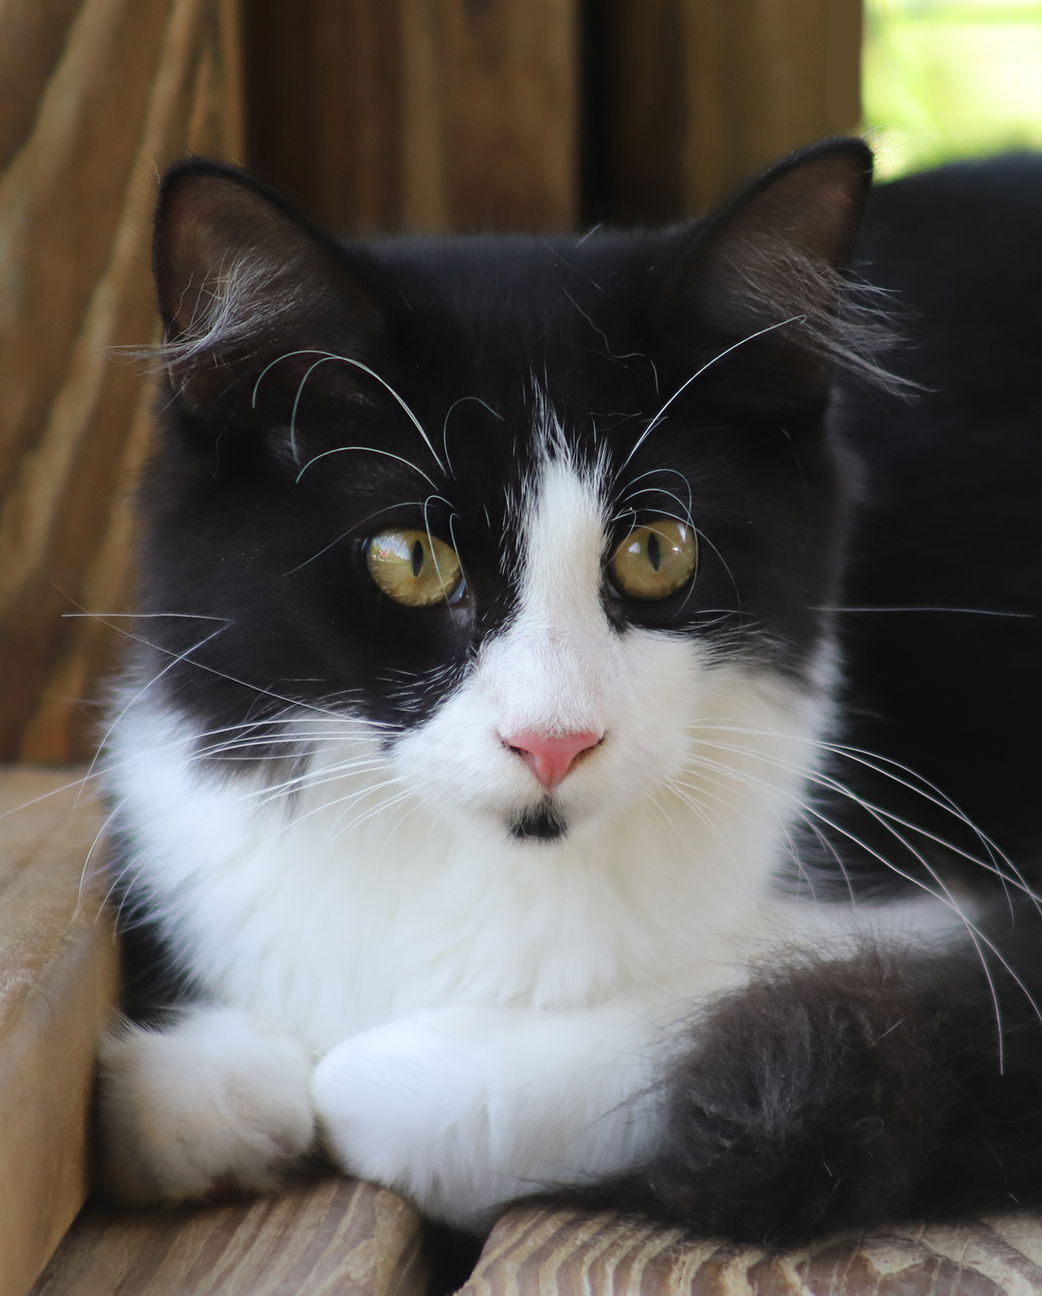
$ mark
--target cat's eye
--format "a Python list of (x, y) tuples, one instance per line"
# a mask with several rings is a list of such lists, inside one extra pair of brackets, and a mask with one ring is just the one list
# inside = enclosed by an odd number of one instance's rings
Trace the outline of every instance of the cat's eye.
[(609, 564), (610, 576), (617, 590), (626, 597), (645, 600), (660, 600), (678, 592), (693, 579), (698, 563), (698, 545), (694, 528), (686, 523), (669, 518), (659, 518), (633, 529), (617, 547)]
[(454, 548), (425, 531), (403, 529), (382, 531), (370, 537), (366, 543), (365, 556), (368, 570), (374, 582), (383, 593), (397, 602), (410, 607), (425, 607), (449, 600), (460, 591), (462, 580), (461, 564)]

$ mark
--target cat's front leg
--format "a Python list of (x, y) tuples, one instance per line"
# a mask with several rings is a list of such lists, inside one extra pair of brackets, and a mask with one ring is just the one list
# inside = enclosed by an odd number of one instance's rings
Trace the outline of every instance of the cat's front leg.
[(655, 1143), (658, 1103), (649, 1088), (663, 1044), (644, 1008), (627, 1002), (581, 1012), (552, 1012), (509, 1007), (452, 1007), (424, 1012), (369, 1030), (336, 1046), (318, 1064), (313, 1081), (314, 1104), (328, 1151), (344, 1171), (397, 1189), (416, 1202), (425, 1213), (459, 1227), (481, 1229), (504, 1202), (556, 1185), (582, 1183), (630, 1165)]
[(298, 1040), (266, 1030), (243, 1013), (228, 1008), (198, 1007), (182, 1011), (169, 1025), (154, 1030), (134, 1025), (109, 1037), (102, 1046), (99, 1070), (99, 1180), (105, 1194), (128, 1204), (145, 1205), (205, 1198), (223, 1190), (266, 1191), (277, 1185), (281, 1173), (308, 1150), (315, 1125), (308, 1095), (312, 1060)]

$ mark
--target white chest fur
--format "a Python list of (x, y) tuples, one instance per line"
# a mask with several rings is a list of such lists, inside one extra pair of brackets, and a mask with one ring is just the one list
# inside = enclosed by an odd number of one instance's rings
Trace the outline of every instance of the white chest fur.
[(726, 681), (718, 691), (717, 723), (745, 732), (721, 738), (724, 748), (741, 747), (744, 754), (715, 750), (711, 728), (673, 783), (616, 817), (599, 817), (560, 844), (512, 843), (492, 827), (436, 816), (420, 796), (402, 792), (393, 765), (367, 737), (322, 745), (312, 757), (310, 778), (280, 797), (259, 781), (223, 778), (192, 758), (191, 736), (141, 710), (124, 720), (119, 744), (128, 755), (112, 768), (136, 837), (146, 847), (131, 864), (184, 958), (215, 996), (324, 1048), (362, 1027), (436, 1004), (469, 1003), (575, 1008), (658, 986), (666, 994), (696, 995), (731, 979), (757, 938), (779, 827), (791, 814), (797, 740), (773, 737), (792, 727), (791, 702), (744, 681)]

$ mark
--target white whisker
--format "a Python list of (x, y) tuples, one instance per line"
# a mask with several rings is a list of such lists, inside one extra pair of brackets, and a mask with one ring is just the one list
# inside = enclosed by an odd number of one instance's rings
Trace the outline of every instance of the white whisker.
[(794, 323), (806, 322), (806, 315), (794, 315), (786, 319), (760, 329), (740, 339), (715, 355), (687, 378), (673, 393), (649, 421), (644, 431), (636, 441), (619, 468), (618, 473), (622, 473), (654, 430), (659, 426), (666, 412), (688, 387), (715, 365), (736, 350), (760, 337)]
[(386, 457), (401, 463), (425, 479), (432, 488), (437, 489), (437, 483), (425, 472), (414, 463), (400, 455), (375, 447), (360, 445), (350, 445), (333, 448), (315, 455), (300, 469), (295, 480), (298, 485), (305, 473), (316, 463), (331, 456), (351, 452), (370, 453)]
[[(329, 360), (337, 361), (362, 371), (376, 381), (387, 391), (403, 410), (416, 429), (442, 473), (446, 473), (446, 467), (438, 455), (421, 423), (411, 408), (404, 399), (381, 375), (364, 363), (353, 358), (317, 349), (303, 349), (282, 354), (266, 366), (258, 376), (254, 384), (250, 403), (256, 408), (257, 393), (261, 382), (271, 368), (283, 360), (302, 355), (314, 355), (320, 357), (319, 363)], [(308, 370), (309, 375), (315, 365)]]

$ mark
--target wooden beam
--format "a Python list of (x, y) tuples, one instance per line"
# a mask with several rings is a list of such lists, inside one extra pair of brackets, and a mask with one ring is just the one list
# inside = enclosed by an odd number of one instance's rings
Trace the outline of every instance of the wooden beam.
[(894, 1225), (862, 1237), (828, 1237), (809, 1246), (782, 1252), (729, 1244), (719, 1239), (696, 1240), (679, 1230), (660, 1228), (608, 1214), (585, 1214), (577, 1211), (528, 1208), (509, 1212), (496, 1226), (472, 1276), (457, 1296), (639, 1296), (645, 1293), (683, 1293), (687, 1296), (895, 1296), (931, 1296), (935, 1293), (984, 1296), (1042, 1290), (1042, 1229), (1037, 1212), (1018, 1212), (946, 1225)]
[(861, 0), (604, 0), (589, 7), (591, 94), (587, 206), (591, 216), (625, 222), (663, 222), (696, 215), (791, 149), (823, 138), (857, 130), (859, 119)]
[(250, 164), (339, 234), (407, 229), (429, 231), (488, 229), (548, 230), (571, 227), (577, 218), (579, 125), (578, 8), (577, 0), (392, 0), (375, 6), (370, 0), (254, 0), (247, 11), (246, 58)]
[(111, 348), (147, 344), (156, 338), (148, 248), (157, 172), (170, 160), (192, 151), (240, 153), (241, 121), (236, 6), (233, 0), (63, 0), (55, 5), (16, 5), (13, 27), (4, 29), (5, 97), (18, 106), (0, 134), (0, 240), (4, 247), (0, 289), (0, 352), (5, 358), (4, 402), (0, 410), (0, 726), (0, 760), (61, 762), (91, 749), (98, 717), (78, 702), (97, 695), (92, 678), (111, 661), (122, 631), (77, 616), (80, 612), (124, 612), (131, 530), (124, 504), (144, 442), (152, 396), (140, 366), (118, 361)]
[(394, 1194), (366, 1184), (331, 1177), (315, 1182), (294, 1183), (278, 1196), (219, 1206), (131, 1212), (92, 1206), (85, 1211), (29, 1296), (99, 1296), (103, 1293), (147, 1294), (153, 1296), (280, 1296), (284, 1293), (335, 1293), (345, 1296), (426, 1296), (428, 1272), (420, 1221), (414, 1210)]
[(80, 795), (79, 770), (75, 773), (18, 769), (0, 772), (0, 1296), (23, 1296), (82, 1205), (88, 1186), (88, 1131), (97, 1036), (114, 1011), (117, 988), (115, 940), (109, 915), (101, 909), (106, 887), (94, 848), (102, 817), (92, 797)]

